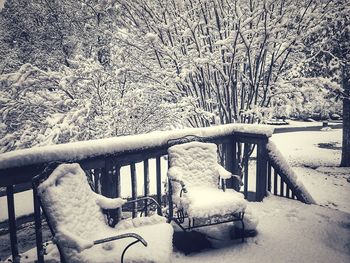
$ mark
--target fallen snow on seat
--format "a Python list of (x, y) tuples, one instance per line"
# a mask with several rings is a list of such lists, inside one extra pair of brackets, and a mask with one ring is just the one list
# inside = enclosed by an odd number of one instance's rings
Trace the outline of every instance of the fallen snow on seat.
[[(125, 223), (121, 222), (113, 229), (106, 225), (105, 218), (102, 212), (102, 208), (114, 208), (119, 207), (125, 202), (122, 198), (111, 199), (104, 197), (93, 192), (89, 185), (85, 174), (78, 164), (62, 164), (55, 169), (48, 179), (39, 185), (38, 190), (51, 223), (57, 233), (56, 240), (63, 248), (64, 253), (69, 258), (69, 262), (119, 262), (121, 254), (125, 246), (136, 239), (131, 238), (123, 239), (91, 247), (94, 240), (95, 240), (130, 232), (138, 234), (144, 238), (149, 245), (146, 247), (139, 243), (130, 248), (126, 253), (125, 262), (169, 262), (172, 251), (172, 236), (173, 230), (171, 226), (165, 222), (165, 218), (159, 217), (158, 215), (147, 218), (139, 218), (127, 220)], [(154, 233), (160, 233), (155, 236)]]
[(190, 217), (208, 217), (218, 215), (222, 215), (244, 211), (247, 205), (247, 202), (242, 194), (235, 191), (231, 189), (229, 189), (224, 192), (220, 189), (215, 188), (199, 187), (192, 187), (187, 193), (183, 194), (183, 198), (177, 200), (179, 207), (183, 207), (187, 212)]
[(228, 178), (233, 175), (218, 164), (217, 155), (217, 145), (212, 143), (192, 142), (171, 146), (168, 150), (170, 165), (168, 172), (169, 178), (183, 182), (187, 190), (187, 193), (182, 193), (182, 199), (180, 195), (181, 188), (178, 184), (174, 183), (173, 202), (180, 208), (184, 208), (190, 217), (207, 217), (217, 215), (223, 215), (231, 213), (244, 211), (247, 204), (242, 194), (232, 190), (228, 190), (225, 192), (218, 188), (220, 175), (224, 175), (223, 178)]

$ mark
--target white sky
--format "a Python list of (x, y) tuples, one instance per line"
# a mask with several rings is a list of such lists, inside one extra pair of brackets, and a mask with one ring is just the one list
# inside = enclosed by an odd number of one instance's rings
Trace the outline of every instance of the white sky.
[(0, 0), (0, 10), (1, 10), (4, 4), (5, 0)]

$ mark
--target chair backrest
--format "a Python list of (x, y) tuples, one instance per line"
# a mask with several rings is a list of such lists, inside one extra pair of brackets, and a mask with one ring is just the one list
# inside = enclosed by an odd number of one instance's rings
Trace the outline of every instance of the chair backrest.
[(186, 184), (186, 188), (194, 187), (198, 186), (205, 187), (211, 187), (218, 188), (218, 175), (217, 168), (218, 164), (217, 157), (217, 145), (212, 143), (194, 142), (187, 143), (171, 146), (168, 150), (168, 154), (170, 167), (178, 167), (181, 171), (181, 178), (178, 178)]
[(106, 227), (104, 216), (101, 209), (96, 202), (96, 196), (88, 183), (85, 173), (78, 164), (61, 164), (46, 178), (37, 183), (37, 190), (41, 203), (48, 218), (52, 229), (55, 232), (62, 228), (78, 237), (87, 239), (100, 231)]

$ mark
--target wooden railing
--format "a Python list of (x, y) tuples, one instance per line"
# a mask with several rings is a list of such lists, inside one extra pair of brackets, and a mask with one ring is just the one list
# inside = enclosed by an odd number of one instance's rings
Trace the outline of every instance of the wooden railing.
[[(277, 178), (280, 174), (277, 168), (271, 182), (271, 166), (268, 163), (267, 144), (272, 132), (271, 128), (262, 126), (258, 130), (255, 126), (231, 124), (214, 127), (180, 130), (168, 132), (160, 132), (143, 135), (119, 137), (93, 141), (72, 143), (12, 152), (0, 155), (0, 187), (6, 187), (6, 192), (8, 207), (9, 228), (11, 249), (14, 262), (19, 262), (19, 253), (16, 230), (16, 222), (14, 194), (20, 192), (31, 189), (31, 181), (33, 177), (41, 172), (49, 163), (58, 161), (63, 162), (78, 162), (87, 173), (96, 191), (108, 197), (119, 197), (121, 193), (121, 167), (130, 166), (131, 199), (135, 199), (140, 196), (150, 196), (150, 185), (155, 184), (155, 196), (157, 201), (165, 207), (161, 160), (167, 155), (168, 141), (188, 135), (200, 136), (204, 141), (216, 143), (221, 150), (221, 161), (225, 168), (235, 174), (239, 173), (241, 168), (238, 161), (242, 144), (256, 146), (256, 155), (255, 192), (249, 193), (249, 184), (253, 181), (248, 172), (248, 161), (245, 162), (246, 167), (243, 178), (245, 184), (243, 192), (247, 199), (249, 194), (253, 194), (252, 200), (260, 201), (266, 196), (267, 190), (271, 191), (271, 183), (274, 184), (273, 193), (292, 197), (297, 195), (289, 187), (294, 187), (288, 184), (289, 190), (285, 191), (281, 183), (281, 191), (276, 191)], [(137, 188), (138, 181), (135, 167), (137, 163), (143, 163), (143, 193), (138, 193)], [(155, 174), (150, 174), (150, 159), (155, 159)], [(110, 219), (118, 220), (121, 213), (111, 211)], [(136, 201), (132, 208), (132, 217), (136, 216), (138, 209), (138, 205)], [(238, 187), (230, 180), (226, 183), (228, 188)], [(33, 210), (40, 211), (36, 203)], [(39, 262), (43, 262), (43, 257), (38, 256)], [(41, 236), (37, 236), (37, 240), (41, 240)]]
[(267, 190), (275, 195), (292, 199), (296, 199), (304, 203), (311, 204), (316, 203), (312, 197), (303, 186), (301, 182), (297, 181), (297, 176), (274, 144), (270, 142), (267, 148), (268, 169), (267, 178)]

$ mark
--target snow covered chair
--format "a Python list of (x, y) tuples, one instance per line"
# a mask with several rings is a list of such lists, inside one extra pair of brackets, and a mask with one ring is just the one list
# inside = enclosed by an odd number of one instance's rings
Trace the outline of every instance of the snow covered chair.
[(127, 201), (120, 198), (107, 198), (92, 191), (85, 174), (79, 164), (60, 164), (51, 174), (44, 172), (33, 179), (33, 186), (55, 241), (59, 250), (62, 262), (104, 262), (171, 262), (173, 229), (171, 225), (166, 223), (166, 219), (158, 215), (121, 220), (114, 228), (108, 227), (102, 209), (108, 209), (121, 208)]
[[(168, 150), (169, 166), (168, 174), (169, 184), (170, 205), (175, 205), (175, 215), (170, 219), (175, 221), (184, 231), (195, 228), (205, 226), (233, 221), (241, 221), (244, 230), (243, 216), (247, 203), (242, 194), (237, 192), (232, 189), (220, 189), (221, 179), (228, 179), (233, 176), (241, 179), (237, 176), (233, 175), (218, 164), (217, 155), (217, 145), (212, 143), (206, 143), (195, 141), (186, 143), (170, 146)], [(188, 219), (188, 225), (184, 222)]]

